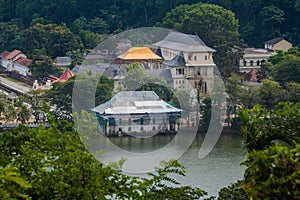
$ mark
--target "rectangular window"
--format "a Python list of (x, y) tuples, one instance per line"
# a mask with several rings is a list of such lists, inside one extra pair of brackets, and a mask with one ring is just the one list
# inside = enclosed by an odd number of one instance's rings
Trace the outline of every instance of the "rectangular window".
[(184, 73), (184, 68), (177, 68), (176, 70), (176, 74), (179, 75), (183, 75)]
[(194, 61), (198, 60), (197, 59), (197, 56), (194, 56)]
[(208, 58), (206, 54), (204, 58), (206, 61)]
[(188, 55), (188, 60), (192, 61), (190, 60), (192, 60), (192, 56), (190, 55)]

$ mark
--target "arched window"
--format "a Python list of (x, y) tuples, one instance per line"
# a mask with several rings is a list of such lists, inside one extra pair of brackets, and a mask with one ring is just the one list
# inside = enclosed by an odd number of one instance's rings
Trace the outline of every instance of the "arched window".
[(260, 66), (260, 62), (261, 61), (257, 60), (257, 66)]
[(253, 66), (253, 60), (250, 61), (250, 66)]
[(245, 59), (243, 62), (243, 66), (246, 66), (247, 65), (247, 61)]

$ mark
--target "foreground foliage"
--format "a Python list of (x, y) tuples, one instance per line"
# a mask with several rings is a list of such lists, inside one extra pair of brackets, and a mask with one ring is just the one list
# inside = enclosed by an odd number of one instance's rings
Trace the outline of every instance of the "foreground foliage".
[(279, 104), (279, 108), (271, 110), (262, 107), (258, 105), (252, 109), (246, 110), (242, 110), (239, 115), (243, 123), (243, 127), (241, 129), (241, 133), (243, 137), (245, 147), (248, 152), (260, 150), (263, 150), (273, 145), (275, 141), (279, 141), (283, 144), (286, 144), (292, 147), (299, 143), (300, 135), (299, 131), (300, 129), (300, 105), (287, 102)]
[(25, 189), (30, 187), (30, 184), (22, 178), (21, 178), (19, 173), (18, 172), (17, 168), (13, 167), (9, 167), (3, 168), (1, 166), (0, 171), (0, 196), (2, 200), (18, 198), (29, 199), (29, 196), (23, 193), (19, 192), (22, 188)]
[(249, 200), (248, 196), (247, 195), (243, 186), (244, 181), (240, 180), (239, 181), (221, 189), (219, 192), (219, 195), (218, 200), (232, 200), (230, 199), (239, 200)]
[[(185, 186), (171, 187), (169, 183), (177, 185), (179, 184), (171, 175), (179, 175), (184, 176), (185, 172), (184, 167), (175, 160), (165, 162), (146, 178), (131, 177), (123, 174), (120, 169), (116, 169), (111, 166), (105, 166), (91, 155), (82, 144), (79, 137), (74, 129), (72, 124), (68, 123), (62, 128), (57, 128), (62, 126), (56, 123), (51, 123), (51, 126), (47, 129), (40, 127), (36, 129), (30, 129), (24, 126), (20, 126), (11, 132), (0, 133), (0, 159), (1, 167), (12, 166), (19, 169), (19, 173), (22, 178), (29, 181), (31, 188), (25, 187), (16, 187), (16, 193), (8, 191), (9, 195), (19, 194), (26, 194), (33, 199), (134, 199), (179, 199), (198, 199), (206, 195), (207, 193), (198, 188), (193, 188), (189, 186)], [(48, 116), (51, 122), (51, 116)], [(9, 187), (14, 186), (9, 184)]]
[(249, 154), (248, 153), (247, 159), (243, 164), (247, 166), (244, 177), (244, 182), (243, 186), (250, 199), (300, 199), (300, 166), (299, 162), (300, 156), (300, 145), (299, 141), (300, 133), (300, 105), (289, 102), (285, 102), (278, 105), (277, 109), (268, 110), (259, 106), (255, 106), (253, 109), (247, 110), (243, 110), (240, 114), (243, 124), (241, 131), (244, 141), (245, 147)]
[(247, 167), (245, 175), (245, 188), (248, 195), (255, 199), (300, 199), (300, 161), (299, 163), (300, 155), (300, 144), (296, 145), (296, 148), (290, 149), (288, 147), (279, 145), (278, 144), (262, 151), (255, 151), (249, 154), (246, 162), (244, 163)]

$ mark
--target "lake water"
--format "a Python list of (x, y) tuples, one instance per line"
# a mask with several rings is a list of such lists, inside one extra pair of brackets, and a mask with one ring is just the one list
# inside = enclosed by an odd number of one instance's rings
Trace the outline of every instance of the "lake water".
[[(201, 134), (194, 137), (188, 148), (184, 150), (184, 153), (177, 159), (186, 167), (186, 177), (175, 177), (182, 185), (189, 185), (200, 188), (208, 192), (210, 195), (217, 196), (220, 189), (238, 180), (243, 178), (245, 167), (239, 164), (245, 160), (245, 154), (241, 142), (241, 136), (234, 133), (222, 133), (211, 151), (205, 157), (201, 159), (198, 157), (199, 151), (202, 145), (205, 135)], [(119, 149), (109, 149), (105, 147), (107, 153), (101, 154), (101, 159), (110, 158), (110, 160), (120, 160), (120, 158), (127, 158), (125, 154), (121, 156), (120, 149), (136, 154), (140, 155), (137, 159), (133, 161), (129, 159), (128, 164), (133, 163), (130, 168), (138, 167), (148, 165), (146, 161), (150, 160), (153, 158), (146, 159), (147, 155), (142, 153), (153, 151), (164, 148), (169, 143), (174, 140), (174, 136), (167, 135), (169, 136), (156, 136), (148, 138), (142, 138), (124, 137), (110, 138), (110, 142), (119, 148)], [(185, 147), (188, 143), (180, 142), (184, 139), (179, 139), (174, 143), (178, 146), (165, 148), (164, 151), (176, 152), (180, 148), (182, 143)], [(162, 153), (157, 152), (156, 157), (162, 160), (166, 160), (162, 154)], [(145, 176), (145, 174), (139, 173), (134, 175)]]

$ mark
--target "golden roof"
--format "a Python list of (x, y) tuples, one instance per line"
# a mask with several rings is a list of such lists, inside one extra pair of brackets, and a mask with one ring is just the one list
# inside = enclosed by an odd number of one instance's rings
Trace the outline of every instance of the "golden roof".
[(162, 60), (162, 58), (154, 53), (150, 48), (146, 47), (131, 47), (129, 50), (117, 57), (120, 59), (125, 60)]

